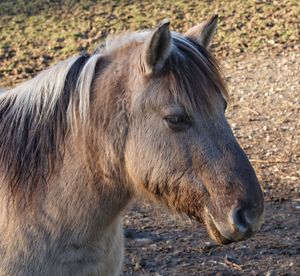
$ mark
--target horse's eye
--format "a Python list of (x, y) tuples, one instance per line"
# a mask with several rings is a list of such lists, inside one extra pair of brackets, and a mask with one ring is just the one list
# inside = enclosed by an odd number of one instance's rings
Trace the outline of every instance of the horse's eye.
[(190, 120), (187, 115), (169, 115), (165, 117), (164, 116), (164, 121), (167, 123), (168, 127), (169, 127), (174, 130), (182, 130), (189, 126), (190, 124)]
[(184, 116), (172, 115), (168, 115), (170, 116), (166, 116), (165, 119), (168, 123), (175, 124), (177, 124), (183, 122), (183, 118), (182, 117)]

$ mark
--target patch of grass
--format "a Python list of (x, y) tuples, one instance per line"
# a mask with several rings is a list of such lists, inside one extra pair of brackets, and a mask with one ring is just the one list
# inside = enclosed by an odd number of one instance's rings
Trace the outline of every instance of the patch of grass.
[[(262, 51), (280, 51), (287, 48), (291, 49), (300, 42), (299, 37), (300, 22), (299, 24), (300, 2), (296, 0), (277, 1), (273, 0), (237, 0), (225, 1), (217, 0), (213, 1), (183, 0), (168, 1), (148, 0), (144, 1), (122, 0), (117, 1), (67, 0), (44, 1), (34, 0), (8, 0), (0, 2), (0, 86), (11, 86), (52, 64), (71, 55), (77, 54), (81, 50), (91, 51), (108, 36), (127, 30), (135, 30), (154, 27), (160, 20), (166, 17), (171, 18), (171, 28), (177, 31), (185, 31), (190, 27), (217, 12), (220, 16), (219, 29), (212, 48), (216, 55), (223, 57), (237, 55), (244, 52), (255, 53)], [(25, 70), (25, 65), (33, 70)]]

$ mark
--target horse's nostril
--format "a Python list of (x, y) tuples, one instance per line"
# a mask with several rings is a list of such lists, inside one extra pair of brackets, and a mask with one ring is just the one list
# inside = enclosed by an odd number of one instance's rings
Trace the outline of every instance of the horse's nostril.
[(236, 208), (233, 212), (233, 222), (236, 229), (240, 234), (245, 234), (251, 232), (251, 226), (247, 220), (246, 215), (245, 209), (241, 208)]

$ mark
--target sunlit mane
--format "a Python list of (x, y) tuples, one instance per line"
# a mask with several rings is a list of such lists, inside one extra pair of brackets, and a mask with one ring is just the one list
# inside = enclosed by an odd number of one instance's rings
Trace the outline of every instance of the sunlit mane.
[[(32, 191), (36, 186), (38, 182), (45, 182), (58, 165), (57, 159), (61, 158), (64, 139), (71, 127), (77, 125), (74, 123), (77, 112), (80, 119), (88, 123), (89, 100), (90, 88), (94, 75), (95, 67), (100, 55), (96, 54), (90, 58), (86, 56), (81, 56), (73, 57), (54, 66), (42, 72), (32, 79), (15, 88), (6, 91), (0, 95), (0, 159), (4, 167), (6, 174), (12, 184), (11, 188), (13, 192), (20, 188)], [(31, 184), (25, 187), (19, 187), (22, 182)]]
[[(183, 102), (185, 106), (191, 109), (196, 108), (210, 114), (216, 105), (215, 101), (221, 94), (225, 101), (228, 97), (227, 87), (224, 82), (221, 71), (217, 62), (211, 54), (203, 47), (193, 40), (174, 33), (173, 36), (173, 52), (165, 67), (173, 75), (174, 79), (168, 80), (168, 85), (171, 87), (176, 87), (173, 92), (176, 93), (178, 98)], [(171, 83), (175, 81), (175, 85)]]

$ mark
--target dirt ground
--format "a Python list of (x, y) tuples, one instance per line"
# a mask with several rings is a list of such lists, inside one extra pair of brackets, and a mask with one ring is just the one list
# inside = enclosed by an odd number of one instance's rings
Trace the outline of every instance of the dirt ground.
[(74, 1), (9, 0), (0, 2), (0, 87), (13, 86), (31, 77), (43, 69), (83, 50), (91, 50), (108, 36), (122, 31), (153, 27), (161, 18), (170, 17), (173, 30), (182, 31), (216, 11), (220, 14), (219, 29), (213, 45), (213, 50), (220, 60), (229, 89), (231, 99), (228, 106), (227, 115), (236, 136), (248, 155), (255, 169), (263, 187), (266, 203), (266, 214), (265, 223), (260, 232), (249, 240), (224, 246), (216, 245), (210, 241), (203, 226), (186, 218), (170, 214), (164, 207), (142, 202), (135, 203), (124, 212), (125, 244), (126, 251), (123, 275), (300, 275), (300, 32), (300, 22), (299, 18), (300, 4), (299, 0), (259, 0), (203, 1), (193, 0), (161, 1), (157, 0), (137, 1)]
[(231, 98), (227, 115), (236, 136), (248, 155), (255, 168), (264, 190), (266, 205), (266, 212), (265, 223), (260, 232), (249, 240), (224, 246), (216, 245), (210, 241), (202, 225), (182, 217), (171, 215), (163, 207), (159, 207), (146, 203), (138, 203), (126, 212), (124, 221), (126, 241), (126, 255), (124, 269), (124, 275), (280, 275), (300, 275), (300, 51), (279, 54), (241, 56), (237, 59), (224, 61), (222, 63), (229, 86)]

